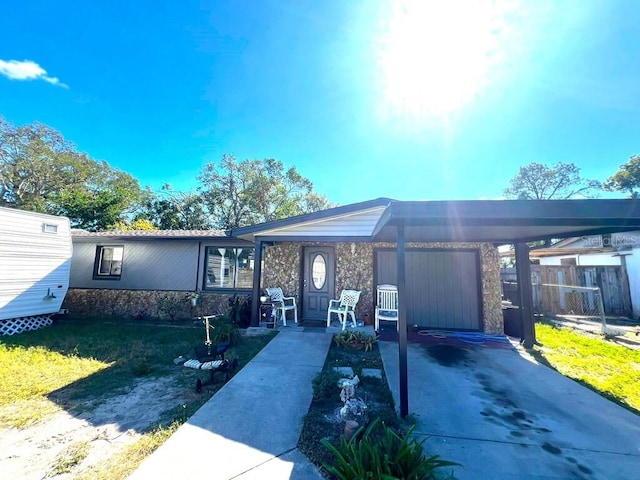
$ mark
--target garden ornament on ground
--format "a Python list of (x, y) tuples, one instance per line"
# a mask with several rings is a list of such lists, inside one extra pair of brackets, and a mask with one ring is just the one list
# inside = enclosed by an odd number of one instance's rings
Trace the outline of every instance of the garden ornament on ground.
[(343, 378), (338, 381), (338, 386), (341, 390), (340, 394), (340, 398), (344, 405), (340, 410), (340, 415), (342, 419), (346, 421), (357, 420), (363, 421), (366, 417), (368, 408), (365, 402), (361, 399), (356, 397), (356, 387), (360, 381), (357, 375), (351, 379)]

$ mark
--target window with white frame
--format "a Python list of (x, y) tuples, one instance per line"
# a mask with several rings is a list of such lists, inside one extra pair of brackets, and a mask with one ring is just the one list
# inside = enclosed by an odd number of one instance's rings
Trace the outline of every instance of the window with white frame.
[(120, 245), (111, 245), (107, 246), (97, 246), (96, 259), (94, 273), (94, 278), (101, 279), (119, 279), (121, 275), (124, 250), (124, 246)]
[(253, 285), (254, 255), (254, 247), (207, 247), (206, 252), (206, 264), (205, 289), (251, 289)]

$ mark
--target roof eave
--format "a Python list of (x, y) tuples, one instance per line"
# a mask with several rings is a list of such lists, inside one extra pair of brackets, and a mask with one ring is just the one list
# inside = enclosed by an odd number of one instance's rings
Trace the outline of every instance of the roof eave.
[(298, 224), (327, 219), (334, 217), (366, 210), (377, 207), (385, 207), (394, 200), (384, 197), (380, 197), (372, 200), (341, 206), (328, 209), (316, 212), (305, 214), (246, 227), (242, 227), (230, 230), (230, 235), (239, 238), (248, 239), (252, 239), (264, 232), (269, 232), (278, 229)]

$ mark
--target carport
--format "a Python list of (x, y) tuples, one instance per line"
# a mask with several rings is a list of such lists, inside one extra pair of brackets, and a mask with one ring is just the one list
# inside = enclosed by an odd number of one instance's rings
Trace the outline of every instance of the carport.
[(396, 242), (397, 271), (399, 302), (399, 381), (400, 415), (405, 418), (408, 414), (407, 349), (406, 242), (488, 242), (497, 245), (514, 244), (522, 323), (523, 341), (524, 348), (531, 348), (535, 342), (535, 335), (528, 242), (541, 241), (549, 243), (552, 239), (640, 230), (640, 200), (502, 200), (498, 201), (419, 201), (413, 202), (391, 201), (380, 218), (371, 237), (371, 241)]

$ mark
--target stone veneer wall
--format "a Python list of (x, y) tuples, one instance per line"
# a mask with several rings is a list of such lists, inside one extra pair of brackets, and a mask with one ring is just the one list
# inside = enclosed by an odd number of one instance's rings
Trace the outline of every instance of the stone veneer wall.
[[(378, 248), (396, 248), (394, 243), (355, 243), (347, 242), (337, 243), (315, 242), (292, 243), (286, 242), (267, 247), (265, 251), (263, 273), (261, 284), (263, 288), (281, 285), (286, 295), (300, 296), (300, 283), (302, 246), (334, 246), (336, 254), (336, 268), (335, 297), (345, 288), (358, 290), (362, 292), (356, 311), (358, 319), (368, 312), (373, 317), (374, 300), (375, 292), (373, 282), (373, 249)], [(407, 243), (405, 248), (441, 248), (450, 249), (471, 248), (478, 249), (480, 253), (484, 331), (491, 333), (503, 333), (503, 321), (501, 301), (500, 269), (499, 252), (493, 245), (484, 243)]]
[(334, 297), (337, 298), (341, 289), (352, 289), (361, 291), (361, 297), (356, 309), (356, 314), (359, 319), (366, 313), (373, 315), (373, 248), (371, 243), (340, 243), (306, 242), (304, 243), (279, 243), (266, 249), (265, 254), (262, 280), (261, 285), (264, 289), (270, 287), (280, 286), (286, 294), (301, 297), (300, 284), (302, 250), (303, 246), (330, 246), (335, 248), (336, 258), (336, 273)]
[[(191, 292), (177, 291), (117, 290), (98, 289), (69, 289), (62, 306), (73, 315), (108, 316), (119, 316), (142, 320), (150, 318), (173, 319), (184, 319), (203, 314), (212, 315), (223, 314), (229, 312), (229, 299), (234, 295), (228, 294), (223, 294), (200, 292), (198, 306), (193, 308), (187, 294)], [(248, 296), (237, 295), (241, 302)]]
[(261, 284), (263, 292), (266, 288), (277, 287), (281, 288), (286, 296), (295, 296), (300, 298), (300, 294), (299, 290), (300, 284), (302, 245), (298, 243), (280, 243), (265, 248)]

